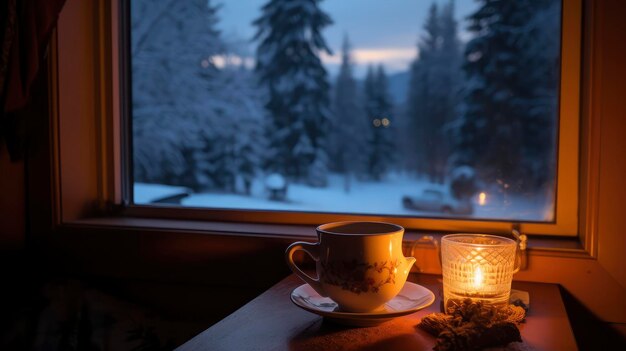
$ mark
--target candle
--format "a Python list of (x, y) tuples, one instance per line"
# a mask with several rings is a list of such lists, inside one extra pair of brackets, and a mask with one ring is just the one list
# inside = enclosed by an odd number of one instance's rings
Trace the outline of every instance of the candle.
[(477, 234), (455, 234), (442, 237), (442, 268), (444, 287), (444, 303), (446, 307), (451, 300), (462, 300), (468, 297), (488, 304), (503, 305), (508, 303), (513, 272), (515, 262), (516, 242), (507, 238), (489, 235)]
[(474, 275), (474, 287), (476, 290), (480, 290), (482, 288), (483, 280), (483, 276), (482, 271), (479, 266), (477, 266)]

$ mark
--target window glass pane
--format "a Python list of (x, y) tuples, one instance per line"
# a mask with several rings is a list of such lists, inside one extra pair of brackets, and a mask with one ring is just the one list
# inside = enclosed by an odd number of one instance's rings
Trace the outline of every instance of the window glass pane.
[(196, 0), (168, 1), (132, 0), (131, 5), (131, 59), (134, 204), (167, 203), (196, 207), (323, 212), (534, 221), (554, 221), (560, 70), (561, 1), (557, 0), (492, 1), (484, 0), (392, 1), (366, 0)]

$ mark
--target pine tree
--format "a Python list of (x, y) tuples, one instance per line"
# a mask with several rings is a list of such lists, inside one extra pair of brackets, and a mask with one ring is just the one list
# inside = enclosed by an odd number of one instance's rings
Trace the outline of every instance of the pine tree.
[(202, 140), (202, 146), (195, 157), (198, 164), (198, 176), (201, 180), (201, 188), (233, 192), (237, 191), (237, 179), (242, 180), (244, 188), (243, 192), (249, 195), (251, 183), (262, 165), (262, 153), (265, 148), (265, 141), (263, 135), (263, 126), (264, 114), (260, 113), (263, 109), (261, 95), (258, 89), (252, 72), (243, 67), (237, 65), (224, 67), (220, 71), (220, 81), (224, 90), (215, 96), (220, 101), (211, 101), (215, 114), (209, 127), (210, 133), (203, 129), (199, 130)]
[(365, 115), (369, 123), (369, 132), (367, 149), (367, 173), (374, 180), (381, 180), (389, 170), (395, 159), (395, 148), (393, 137), (392, 125), (393, 121), (393, 107), (388, 93), (387, 78), (383, 66), (381, 65), (375, 70), (371, 65), (368, 69), (364, 84)]
[[(252, 73), (244, 67), (228, 63), (229, 51), (237, 49), (222, 40), (217, 29), (218, 7), (206, 0), (158, 2), (138, 0), (131, 3), (133, 16), (132, 54), (133, 74), (133, 122), (135, 181), (187, 186), (196, 191), (210, 190), (235, 191), (238, 176), (249, 183), (261, 165), (260, 156), (265, 144), (262, 132), (262, 97)], [(215, 57), (225, 58), (226, 65), (217, 65)]]
[[(444, 5), (439, 18), (441, 29), (441, 46), (438, 59), (439, 59), (443, 68), (441, 76), (441, 91), (443, 103), (442, 118), (446, 124), (458, 118), (458, 107), (461, 101), (461, 96), (460, 92), (462, 76), (462, 56), (461, 52), (462, 46), (458, 36), (458, 24), (454, 17), (455, 7), (455, 0), (451, 0)], [(445, 157), (447, 158), (449, 150), (446, 150)]]
[(256, 85), (256, 79), (252, 72), (246, 69), (240, 69), (235, 79), (242, 84), (242, 88), (238, 89), (240, 96), (246, 98), (240, 98), (237, 105), (240, 107), (239, 118), (236, 125), (233, 127), (236, 143), (236, 149), (235, 153), (237, 174), (241, 177), (244, 185), (244, 192), (249, 195), (251, 191), (251, 185), (253, 180), (263, 165), (263, 153), (266, 148), (266, 142), (263, 129), (265, 117), (262, 101), (262, 96)]
[(218, 90), (216, 82), (220, 72), (209, 59), (223, 51), (223, 46), (216, 28), (218, 9), (207, 0), (194, 0), (181, 2), (156, 3), (149, 1), (135, 1), (131, 3), (133, 16), (131, 40), (133, 84), (133, 137), (135, 181), (142, 181), (199, 187), (196, 177), (196, 167), (191, 156), (201, 146), (198, 129), (211, 134), (211, 129), (205, 128), (214, 114), (207, 106), (213, 92)]
[(535, 189), (553, 176), (551, 165), (554, 159), (554, 126), (556, 119), (556, 93), (558, 84), (558, 43), (546, 43), (546, 38), (557, 32), (554, 23), (559, 23), (558, 9), (547, 5), (555, 2), (522, 0), (518, 1), (490, 0), (481, 0), (481, 7), (469, 17), (470, 24), (469, 28), (476, 36), (466, 46), (464, 71), (467, 78), (463, 114), (454, 131), (455, 148), (454, 163), (460, 166), (466, 165), (474, 167), (479, 177), (488, 184), (501, 184), (510, 191), (517, 192)]
[(411, 64), (411, 75), (407, 100), (407, 114), (409, 125), (407, 138), (410, 142), (411, 149), (408, 157), (411, 159), (411, 167), (419, 174), (426, 174), (431, 181), (442, 183), (446, 174), (449, 148), (445, 134), (445, 126), (455, 119), (459, 102), (460, 68), (460, 45), (457, 33), (457, 24), (454, 18), (454, 3), (452, 0), (440, 10), (436, 3), (432, 3), (424, 28), (425, 33), (418, 44), (419, 57)]
[(307, 179), (312, 165), (318, 167), (321, 160), (328, 158), (323, 155), (330, 115), (327, 74), (318, 55), (323, 51), (331, 53), (320, 31), (332, 22), (329, 16), (320, 9), (319, 4), (320, 0), (270, 0), (262, 7), (262, 14), (253, 24), (258, 27), (255, 38), (258, 42), (256, 70), (259, 76), (260, 82), (267, 91), (268, 97), (265, 106), (270, 118), (267, 133), (270, 154), (266, 161), (266, 169), (286, 175), (296, 181), (306, 180), (310, 183), (321, 183), (316, 179)]
[(429, 9), (429, 13), (424, 26), (425, 32), (418, 44), (418, 50), (419, 56), (412, 63), (410, 69), (410, 75), (409, 88), (407, 94), (407, 104), (406, 109), (408, 124), (406, 139), (407, 138), (410, 149), (407, 153), (410, 166), (413, 169), (420, 175), (427, 173), (428, 154), (429, 150), (426, 137), (428, 133), (426, 126), (428, 119), (430, 87), (429, 76), (432, 60), (429, 56), (437, 50), (437, 41), (439, 36), (438, 11), (436, 3), (433, 3)]
[(560, 32), (560, 25), (561, 3), (557, 1), (544, 1), (536, 3), (539, 7), (531, 19), (524, 27), (526, 34), (521, 45), (526, 48), (521, 56), (527, 68), (523, 84), (533, 87), (531, 95), (527, 101), (526, 115), (522, 128), (523, 139), (522, 152), (523, 157), (521, 161), (524, 177), (530, 181), (523, 187), (534, 190), (553, 183), (556, 172), (556, 136), (558, 116), (558, 96), (560, 76), (560, 35), (553, 35)]
[(349, 38), (345, 36), (342, 48), (342, 59), (339, 73), (334, 87), (333, 108), (333, 121), (330, 135), (329, 150), (332, 165), (334, 170), (344, 175), (344, 188), (346, 192), (350, 191), (351, 179), (354, 175), (360, 173), (363, 167), (362, 151), (365, 146), (364, 133), (368, 129), (362, 116), (362, 110), (359, 104), (357, 86), (353, 74), (353, 64), (351, 56)]

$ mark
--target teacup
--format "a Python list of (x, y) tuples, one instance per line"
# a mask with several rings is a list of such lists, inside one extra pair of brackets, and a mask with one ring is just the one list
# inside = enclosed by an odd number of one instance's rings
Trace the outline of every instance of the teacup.
[[(319, 243), (295, 242), (288, 247), (285, 254), (287, 263), (291, 270), (314, 289), (320, 296), (332, 298), (338, 305), (340, 310), (348, 312), (370, 312), (382, 309), (384, 304), (396, 296), (404, 285), (415, 258), (411, 257), (405, 258), (402, 252), (402, 241), (404, 230), (400, 225), (378, 222), (336, 222), (322, 225), (317, 228)], [(313, 278), (302, 271), (293, 261), (293, 254), (298, 250), (306, 251), (316, 262), (317, 278)]]

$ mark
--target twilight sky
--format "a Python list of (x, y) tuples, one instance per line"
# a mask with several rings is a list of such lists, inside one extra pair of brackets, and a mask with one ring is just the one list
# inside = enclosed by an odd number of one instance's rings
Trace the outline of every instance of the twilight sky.
[[(423, 24), (433, 0), (323, 0), (320, 6), (334, 19), (334, 24), (326, 28), (323, 33), (334, 55), (322, 57), (331, 76), (335, 76), (340, 60), (340, 49), (344, 34), (349, 36), (353, 49), (353, 59), (357, 65), (355, 74), (360, 77), (364, 75), (367, 64), (384, 64), (389, 73), (404, 71), (417, 54), (416, 44), (422, 32)], [(218, 25), (225, 38), (251, 39), (256, 31), (251, 23), (260, 13), (260, 8), (269, 0), (218, 0), (222, 5), (219, 13), (221, 21)], [(475, 0), (456, 0), (455, 16), (459, 22), (460, 37), (467, 40), (468, 34), (465, 30), (466, 23), (461, 20), (476, 9)], [(435, 0), (441, 6), (449, 0)], [(250, 52), (254, 52), (251, 45)]]

